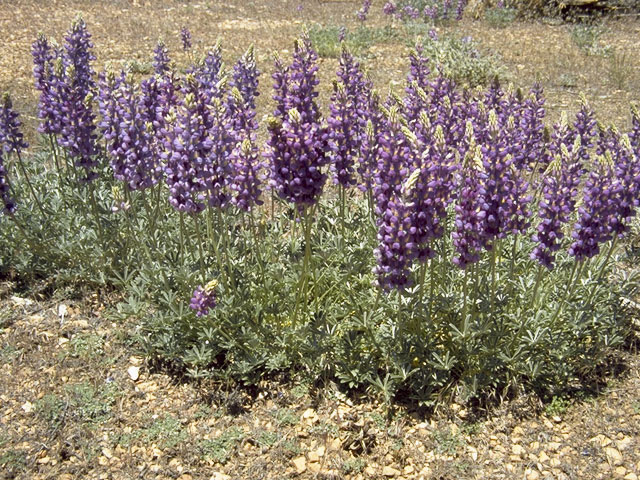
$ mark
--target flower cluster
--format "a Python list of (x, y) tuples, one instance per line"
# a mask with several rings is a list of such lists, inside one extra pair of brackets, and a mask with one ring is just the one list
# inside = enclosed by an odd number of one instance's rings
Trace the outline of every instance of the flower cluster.
[(181, 29), (180, 34), (181, 40), (183, 47), (183, 49), (185, 52), (190, 50), (192, 46), (192, 39), (190, 31), (189, 31), (185, 25)]
[(123, 72), (117, 80), (112, 72), (107, 72), (100, 83), (99, 103), (102, 119), (100, 124), (111, 158), (111, 165), (116, 179), (125, 182), (130, 190), (141, 190), (149, 187), (156, 182), (156, 158), (152, 155), (156, 152), (152, 147), (153, 139), (153, 124), (147, 120), (144, 99), (136, 87), (131, 77)]
[(196, 312), (196, 316), (199, 317), (206, 316), (209, 312), (211, 310), (215, 308), (217, 304), (216, 297), (216, 289), (218, 285), (217, 280), (212, 280), (205, 285), (196, 287), (190, 302), (190, 308)]
[(271, 175), (271, 184), (280, 197), (294, 204), (301, 210), (316, 203), (323, 189), (327, 176), (321, 169), (327, 163), (326, 150), (327, 137), (326, 128), (322, 125), (319, 109), (315, 101), (318, 94), (316, 87), (318, 83), (317, 74), (317, 56), (306, 34), (296, 42), (292, 65), (286, 68), (276, 59), (276, 72), (273, 76), (274, 80), (274, 99), (277, 103), (275, 112), (268, 122), (269, 135), (267, 156), (270, 161)]
[(360, 159), (365, 149), (367, 123), (372, 117), (370, 98), (372, 94), (371, 82), (365, 78), (358, 63), (345, 47), (343, 48), (338, 73), (339, 81), (334, 83), (334, 92), (331, 98), (330, 113), (328, 120), (328, 145), (331, 151), (331, 169), (334, 175), (334, 182), (346, 188), (356, 184), (357, 180), (355, 174), (356, 166), (361, 164)]
[(362, 22), (366, 21), (371, 6), (372, 0), (364, 0), (362, 5), (361, 7), (356, 14), (358, 19)]

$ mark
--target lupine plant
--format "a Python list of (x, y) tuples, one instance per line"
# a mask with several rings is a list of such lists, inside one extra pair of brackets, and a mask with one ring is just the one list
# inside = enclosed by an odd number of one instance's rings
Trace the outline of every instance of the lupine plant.
[[(134, 318), (139, 322), (140, 342), (150, 357), (198, 378), (207, 377), (251, 384), (276, 371), (337, 381), (347, 388), (368, 388), (388, 401), (396, 396), (429, 406), (452, 396), (475, 402), (519, 393), (524, 387), (549, 396), (578, 381), (587, 384), (594, 369), (627, 340), (630, 329), (628, 299), (638, 294), (634, 268), (619, 245), (635, 231), (640, 200), (640, 115), (634, 105), (629, 133), (598, 123), (585, 98), (576, 117), (546, 125), (543, 88), (537, 84), (527, 93), (497, 83), (472, 91), (461, 88), (431, 65), (419, 48), (411, 54), (404, 91), (380, 99), (355, 58), (344, 48), (326, 116), (318, 102), (318, 61), (307, 35), (297, 40), (290, 64), (276, 55), (273, 77), (273, 113), (262, 126), (255, 115), (259, 76), (253, 46), (227, 71), (219, 43), (197, 62), (176, 69), (162, 43), (154, 51), (154, 75), (138, 80), (126, 71), (93, 73), (90, 36), (83, 21), (76, 19), (62, 49), (41, 35), (33, 45), (35, 86), (39, 92), (40, 132), (51, 141), (45, 153), (26, 152), (18, 117), (7, 98), (0, 107), (0, 274), (9, 268), (25, 278), (53, 276), (58, 282), (125, 289), (128, 298), (112, 309), (113, 318)], [(465, 2), (442, 2), (453, 16)], [(386, 12), (402, 11), (407, 5), (387, 2)]]

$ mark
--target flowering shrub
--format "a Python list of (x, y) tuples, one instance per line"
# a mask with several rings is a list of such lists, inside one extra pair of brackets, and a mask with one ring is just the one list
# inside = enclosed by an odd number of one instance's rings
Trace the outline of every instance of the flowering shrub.
[[(335, 379), (349, 388), (367, 387), (388, 399), (398, 395), (428, 406), (453, 393), (468, 401), (515, 393), (524, 387), (552, 395), (578, 380), (584, 382), (614, 347), (624, 345), (629, 333), (628, 299), (638, 288), (619, 243), (633, 230), (640, 197), (640, 114), (632, 107), (632, 129), (627, 133), (599, 125), (585, 99), (573, 122), (565, 116), (556, 125), (545, 126), (544, 94), (539, 84), (528, 92), (502, 87), (496, 80), (483, 89), (465, 90), (441, 72), (433, 74), (424, 49), (412, 52), (404, 92), (380, 99), (353, 55), (343, 47), (327, 116), (317, 102), (318, 56), (307, 34), (300, 38), (290, 61), (276, 57), (273, 73), (273, 113), (265, 123), (266, 145), (260, 145), (255, 107), (259, 78), (252, 47), (229, 72), (224, 69), (220, 44), (181, 74), (174, 70), (164, 46), (155, 48), (154, 75), (137, 82), (126, 72), (104, 72), (94, 80), (90, 39), (83, 21), (75, 21), (64, 50), (54, 50), (43, 36), (33, 45), (35, 86), (40, 93), (40, 131), (50, 139), (48, 150), (21, 158), (24, 147), (18, 118), (7, 98), (0, 107), (0, 274), (10, 268), (23, 277), (52, 276), (59, 282), (122, 288), (129, 296), (111, 314), (139, 321), (140, 342), (149, 355), (199, 378), (209, 377), (253, 383), (270, 372), (283, 371)], [(187, 30), (182, 31), (185, 50), (193, 48)]]

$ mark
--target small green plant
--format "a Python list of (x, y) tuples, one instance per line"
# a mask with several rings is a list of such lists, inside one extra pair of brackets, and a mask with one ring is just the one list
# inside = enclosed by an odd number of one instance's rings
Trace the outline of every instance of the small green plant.
[(171, 415), (166, 415), (156, 420), (143, 430), (141, 435), (147, 443), (157, 443), (161, 449), (173, 449), (186, 440), (188, 434), (183, 428), (181, 422)]
[(634, 401), (632, 404), (632, 408), (635, 414), (640, 414), (640, 401)]
[(65, 415), (68, 405), (61, 398), (54, 394), (46, 394), (35, 403), (35, 409), (37, 416), (43, 420), (49, 425), (51, 429), (58, 429), (64, 420)]
[(571, 404), (570, 400), (564, 396), (553, 396), (551, 401), (545, 408), (545, 412), (547, 416), (558, 416), (563, 415), (567, 411)]
[(256, 438), (257, 443), (263, 448), (267, 447), (271, 447), (275, 445), (281, 436), (277, 432), (273, 432), (264, 430), (259, 432)]
[(300, 383), (302, 384), (295, 385), (291, 390), (291, 395), (297, 400), (299, 400), (305, 397), (309, 392), (309, 385), (308, 385), (304, 383)]
[(359, 474), (363, 471), (366, 466), (366, 460), (357, 456), (356, 458), (351, 458), (344, 461), (341, 467), (342, 472), (347, 475)]
[(201, 441), (200, 448), (205, 459), (223, 464), (227, 462), (237, 446), (244, 438), (244, 433), (241, 429), (234, 427), (223, 432), (217, 439)]
[[(374, 27), (361, 26), (352, 31), (344, 30), (338, 26), (327, 26), (313, 25), (309, 31), (309, 36), (316, 49), (319, 56), (325, 58), (338, 58), (342, 50), (342, 43), (356, 56), (365, 56), (372, 45), (388, 42), (397, 38), (397, 33), (389, 26), (380, 28)], [(343, 43), (340, 39), (341, 35), (344, 35)]]
[(490, 8), (485, 11), (485, 20), (490, 27), (494, 28), (505, 28), (509, 26), (516, 18), (517, 14), (517, 10), (513, 8), (496, 6), (497, 7)]
[(626, 52), (613, 51), (608, 58), (608, 74), (610, 82), (614, 87), (620, 90), (624, 89), (630, 77), (633, 75), (634, 71), (633, 66), (629, 63), (629, 58)]
[(423, 38), (422, 43), (424, 55), (432, 61), (434, 66), (441, 70), (443, 74), (457, 83), (473, 87), (487, 84), (497, 78), (503, 80), (506, 76), (506, 68), (495, 55), (486, 55), (481, 52), (476, 42), (470, 37), (459, 38), (455, 36), (436, 37), (428, 36)]
[(74, 418), (82, 422), (93, 424), (97, 424), (105, 421), (111, 414), (111, 408), (120, 394), (118, 386), (114, 383), (104, 384), (97, 388), (85, 382), (64, 387), (67, 395), (70, 412)]
[(283, 408), (276, 410), (274, 414), (273, 414), (276, 424), (281, 427), (286, 426), (293, 426), (298, 424), (299, 420), (299, 416), (292, 410), (288, 408)]
[(458, 432), (454, 432), (448, 428), (443, 430), (435, 430), (432, 434), (432, 439), (436, 445), (436, 449), (440, 454), (454, 455), (462, 445), (462, 440)]
[(25, 469), (27, 465), (27, 457), (25, 452), (12, 449), (10, 449), (0, 453), (0, 467), (6, 476), (5, 478), (14, 478), (17, 474)]
[(612, 49), (610, 45), (602, 45), (600, 41), (600, 36), (604, 33), (604, 29), (599, 26), (588, 24), (578, 24), (573, 27), (571, 31), (571, 37), (574, 44), (588, 55), (607, 57), (611, 54)]
[(92, 333), (88, 333), (84, 334), (78, 334), (72, 337), (69, 343), (69, 355), (75, 358), (80, 358), (84, 359), (93, 358), (100, 358), (104, 352), (104, 339), (99, 335)]

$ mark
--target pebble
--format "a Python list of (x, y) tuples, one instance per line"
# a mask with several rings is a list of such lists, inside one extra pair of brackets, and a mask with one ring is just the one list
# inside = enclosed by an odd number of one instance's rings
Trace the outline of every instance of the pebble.
[(607, 457), (608, 462), (611, 464), (615, 466), (621, 465), (623, 463), (623, 459), (621, 454), (616, 448), (612, 447), (605, 447), (604, 452)]
[(306, 459), (304, 456), (300, 456), (293, 459), (292, 462), (298, 474), (304, 473), (307, 469), (306, 464)]
[(400, 475), (400, 471), (390, 466), (385, 466), (382, 471), (382, 475), (386, 477), (394, 477)]

